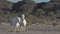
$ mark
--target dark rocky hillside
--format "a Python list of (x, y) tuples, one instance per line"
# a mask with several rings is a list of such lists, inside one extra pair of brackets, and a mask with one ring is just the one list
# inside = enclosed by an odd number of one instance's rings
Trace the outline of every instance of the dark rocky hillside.
[[(32, 1), (26, 1), (28, 0), (24, 1), (25, 0), (21, 1), (17, 2), (18, 3), (13, 3), (6, 0), (0, 0), (0, 22), (10, 22), (13, 16), (21, 16), (21, 15), (23, 12), (26, 16), (27, 21), (29, 24), (36, 23), (44, 23), (49, 24), (56, 25), (60, 24), (60, 0), (50, 0), (49, 2), (35, 3), (35, 2), (31, 0)], [(33, 20), (34, 20), (34, 21), (33, 22)]]

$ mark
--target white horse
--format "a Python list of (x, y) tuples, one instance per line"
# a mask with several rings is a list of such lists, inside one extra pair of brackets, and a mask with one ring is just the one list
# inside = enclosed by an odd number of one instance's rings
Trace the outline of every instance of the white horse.
[(26, 15), (22, 14), (22, 22), (24, 26), (24, 31), (26, 31), (26, 28), (27, 22), (25, 18), (25, 16)]
[(20, 31), (21, 29), (20, 23), (22, 23), (21, 18), (19, 17), (16, 18), (18, 19), (15, 27), (15, 31)]

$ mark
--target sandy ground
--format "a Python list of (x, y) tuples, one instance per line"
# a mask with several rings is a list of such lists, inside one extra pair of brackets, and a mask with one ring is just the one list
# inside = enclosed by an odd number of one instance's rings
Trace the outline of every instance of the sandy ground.
[(4, 25), (0, 26), (0, 34), (60, 34), (60, 25), (55, 26), (55, 27), (50, 25), (42, 24), (40, 25), (31, 25), (27, 26), (27, 32), (16, 32), (14, 31), (14, 27), (9, 25), (8, 26)]

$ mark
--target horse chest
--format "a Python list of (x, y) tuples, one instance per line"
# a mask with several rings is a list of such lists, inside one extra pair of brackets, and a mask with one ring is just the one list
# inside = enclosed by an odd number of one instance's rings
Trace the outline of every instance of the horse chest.
[(26, 24), (26, 20), (24, 18), (23, 23), (25, 26)]

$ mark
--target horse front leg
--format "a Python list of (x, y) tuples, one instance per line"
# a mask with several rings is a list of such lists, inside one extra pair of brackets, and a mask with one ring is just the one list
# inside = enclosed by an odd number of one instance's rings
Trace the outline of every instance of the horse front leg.
[(15, 28), (15, 32), (16, 31), (20, 32), (21, 29), (20, 26), (16, 26)]
[(24, 26), (24, 32), (28, 31), (27, 30), (26, 26)]

